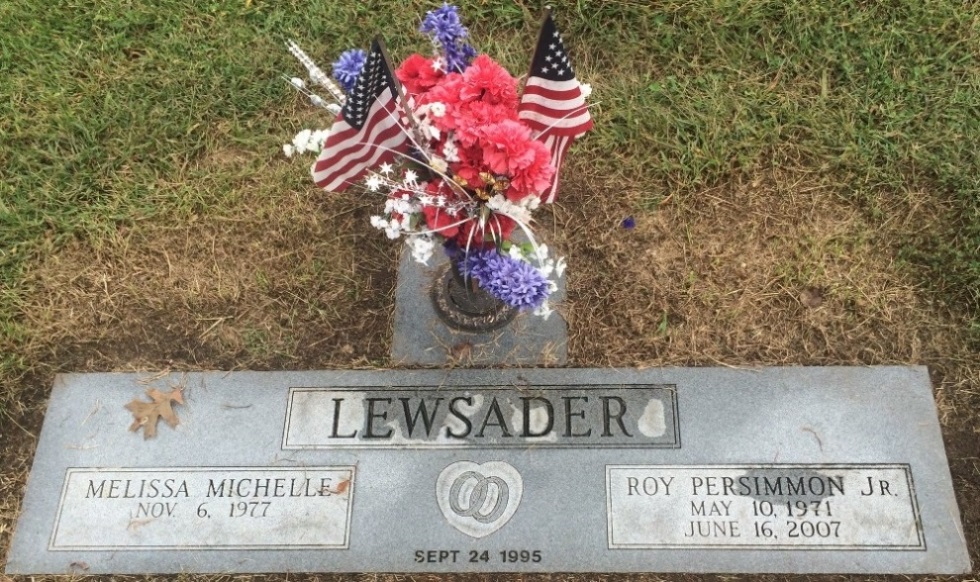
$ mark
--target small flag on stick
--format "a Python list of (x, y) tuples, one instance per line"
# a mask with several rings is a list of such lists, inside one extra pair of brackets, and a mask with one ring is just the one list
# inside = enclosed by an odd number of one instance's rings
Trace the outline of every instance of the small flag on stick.
[(359, 180), (371, 168), (381, 163), (391, 162), (397, 153), (406, 150), (410, 140), (407, 130), (401, 126), (400, 92), (393, 75), (380, 38), (373, 41), (370, 53), (353, 89), (348, 96), (325, 141), (323, 149), (312, 168), (313, 179), (317, 186), (332, 191), (343, 191), (351, 184)]
[(564, 155), (574, 139), (579, 138), (594, 126), (583, 95), (559, 33), (549, 10), (546, 14), (532, 61), (531, 68), (518, 109), (520, 119), (537, 133), (537, 139), (545, 143), (551, 151), (553, 164), (556, 170), (551, 186), (542, 196), (542, 202), (553, 202), (557, 195), (558, 183), (558, 174)]

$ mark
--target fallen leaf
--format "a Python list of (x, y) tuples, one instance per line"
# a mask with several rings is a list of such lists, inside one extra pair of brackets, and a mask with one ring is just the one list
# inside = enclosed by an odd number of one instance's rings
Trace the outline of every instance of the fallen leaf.
[(336, 491), (331, 492), (337, 494), (342, 494), (346, 492), (349, 487), (350, 483), (349, 479), (342, 481), (337, 485)]
[(142, 427), (145, 439), (153, 438), (156, 434), (156, 427), (158, 420), (162, 418), (171, 428), (176, 427), (179, 421), (173, 409), (173, 403), (184, 405), (182, 387), (176, 387), (169, 392), (165, 393), (153, 388), (145, 392), (153, 401), (149, 402), (135, 399), (124, 407), (132, 412), (134, 420), (128, 430), (136, 432)]

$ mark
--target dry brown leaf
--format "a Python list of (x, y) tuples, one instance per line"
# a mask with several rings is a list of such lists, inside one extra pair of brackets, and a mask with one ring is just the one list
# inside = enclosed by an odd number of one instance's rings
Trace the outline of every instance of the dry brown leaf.
[(142, 427), (145, 439), (153, 438), (156, 434), (156, 427), (158, 420), (162, 418), (170, 427), (176, 427), (179, 421), (173, 409), (173, 403), (184, 404), (182, 391), (183, 387), (175, 387), (170, 392), (164, 393), (153, 387), (145, 392), (153, 401), (149, 402), (135, 399), (124, 407), (132, 412), (134, 420), (128, 430), (136, 432)]

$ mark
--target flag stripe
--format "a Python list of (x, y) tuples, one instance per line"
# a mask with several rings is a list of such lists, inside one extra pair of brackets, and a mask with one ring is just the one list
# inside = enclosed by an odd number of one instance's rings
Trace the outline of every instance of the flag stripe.
[(525, 95), (530, 95), (539, 96), (545, 99), (550, 99), (559, 103), (554, 104), (564, 106), (566, 103), (585, 102), (581, 95), (581, 90), (577, 87), (570, 90), (553, 90), (547, 87), (539, 86), (525, 87)]
[(521, 113), (520, 119), (528, 123), (528, 126), (535, 130), (542, 131), (553, 131), (559, 133), (583, 133), (593, 127), (591, 117), (586, 111), (584, 114), (571, 112), (568, 116), (556, 116), (546, 111), (529, 110)]
[[(371, 131), (365, 136), (358, 132), (338, 143), (325, 145), (313, 169), (313, 178), (318, 186), (341, 192), (346, 186), (338, 190), (334, 186), (339, 182), (349, 182), (354, 181), (364, 175), (370, 167), (380, 162), (384, 156), (386, 162), (395, 156), (389, 149), (395, 149), (406, 140), (404, 133), (397, 119), (391, 116), (389, 112), (379, 108), (376, 112), (373, 107), (366, 127), (371, 123)], [(374, 118), (380, 118), (378, 122), (374, 122)]]
[[(573, 137), (569, 136), (551, 136), (546, 143), (552, 151), (552, 163), (556, 168), (560, 167), (567, 149), (570, 147)], [(556, 171), (551, 186), (542, 197), (543, 202), (549, 203), (554, 202), (557, 196), (559, 179)]]
[(359, 153), (359, 157), (348, 160), (344, 166), (332, 169), (331, 173), (317, 172), (316, 166), (313, 169), (315, 182), (320, 187), (333, 191), (343, 191), (352, 183), (364, 176), (369, 168), (381, 163), (392, 161), (395, 156), (394, 152), (400, 144), (404, 143), (400, 129), (394, 128), (378, 137), (373, 138), (371, 143), (366, 145)]
[[(521, 102), (525, 106), (532, 104), (543, 106), (553, 110), (557, 110), (553, 98), (539, 93), (525, 93)], [(562, 110), (571, 110), (580, 109), (586, 106), (584, 99), (579, 98), (574, 100), (570, 100), (562, 106)]]
[(551, 80), (538, 76), (531, 76), (526, 82), (525, 88), (530, 87), (539, 87), (546, 88), (553, 91), (561, 91), (578, 90), (581, 86), (575, 77), (567, 80)]

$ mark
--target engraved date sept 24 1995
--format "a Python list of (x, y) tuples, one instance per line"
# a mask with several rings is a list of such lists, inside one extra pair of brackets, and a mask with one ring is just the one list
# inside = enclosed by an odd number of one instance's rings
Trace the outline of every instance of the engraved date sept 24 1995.
[(468, 550), (416, 550), (414, 556), (415, 563), (516, 563), (539, 563), (543, 560), (541, 550), (502, 550), (494, 552), (488, 551)]

